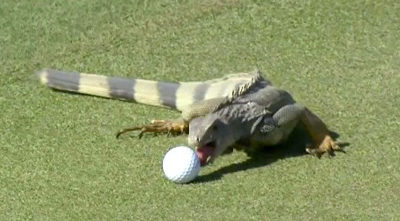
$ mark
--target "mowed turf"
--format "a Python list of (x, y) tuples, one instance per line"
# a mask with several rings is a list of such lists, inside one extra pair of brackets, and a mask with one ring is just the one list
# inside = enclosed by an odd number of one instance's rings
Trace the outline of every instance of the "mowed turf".
[[(398, 1), (246, 1), (225, 0), (221, 1), (131, 1), (125, 0), (75, 1), (53, 0), (24, 1), (2, 0), (0, 6), (0, 220), (246, 220), (390, 220), (400, 218), (400, 148), (399, 144), (400, 114), (400, 5)], [(186, 136), (173, 137), (148, 135), (139, 140), (134, 133), (115, 140), (115, 132), (124, 127), (146, 123), (153, 119), (167, 119), (179, 117), (179, 113), (166, 109), (106, 99), (55, 92), (39, 84), (33, 75), (35, 71), (47, 67), (70, 71), (77, 71), (129, 77), (174, 81), (206, 80), (229, 73), (252, 71), (257, 67), (275, 84), (291, 92), (298, 101), (313, 110), (339, 135), (338, 141), (347, 142), (346, 153), (337, 153), (335, 157), (324, 156), (320, 159), (304, 154), (301, 133), (293, 136), (289, 144), (250, 157), (240, 151), (220, 158), (214, 164), (202, 169), (200, 176), (194, 183), (183, 185), (173, 184), (163, 177), (161, 162), (164, 154), (170, 147), (186, 143)]]

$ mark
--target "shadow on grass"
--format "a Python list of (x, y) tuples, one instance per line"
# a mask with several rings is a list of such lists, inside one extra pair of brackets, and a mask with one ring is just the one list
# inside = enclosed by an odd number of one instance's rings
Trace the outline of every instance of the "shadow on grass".
[[(285, 144), (264, 148), (252, 153), (247, 153), (250, 158), (245, 161), (238, 163), (232, 164), (221, 168), (208, 174), (197, 177), (192, 183), (202, 183), (214, 181), (222, 178), (225, 174), (237, 172), (266, 166), (277, 161), (281, 159), (293, 157), (297, 157), (307, 155), (305, 148), (310, 144), (310, 140), (308, 136), (304, 130), (300, 128), (296, 128)], [(331, 131), (331, 136), (336, 140), (340, 135), (336, 133)], [(349, 145), (349, 143), (341, 143), (340, 147), (344, 147)]]

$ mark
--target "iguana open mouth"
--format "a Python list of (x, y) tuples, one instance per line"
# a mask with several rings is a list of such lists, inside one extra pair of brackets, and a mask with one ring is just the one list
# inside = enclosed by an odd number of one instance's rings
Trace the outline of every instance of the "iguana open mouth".
[(205, 166), (208, 162), (209, 159), (213, 152), (215, 148), (215, 142), (210, 142), (202, 146), (198, 146), (196, 149), (196, 153), (200, 161), (201, 166)]

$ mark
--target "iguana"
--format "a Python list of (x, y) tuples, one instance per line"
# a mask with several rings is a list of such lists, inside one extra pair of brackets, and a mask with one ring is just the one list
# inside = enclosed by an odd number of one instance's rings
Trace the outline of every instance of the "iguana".
[(36, 73), (42, 83), (51, 88), (59, 90), (136, 102), (151, 105), (161, 106), (175, 109), (182, 112), (182, 118), (175, 120), (153, 120), (150, 124), (123, 129), (117, 133), (117, 137), (129, 131), (140, 130), (139, 138), (146, 132), (165, 132), (175, 134), (188, 133), (188, 145), (195, 147), (202, 165), (212, 162), (224, 152), (230, 152), (232, 148), (275, 145), (284, 142), (297, 125), (303, 125), (310, 136), (313, 143), (306, 151), (319, 157), (326, 152), (332, 153), (337, 150), (341, 150), (338, 144), (333, 140), (327, 127), (322, 120), (307, 108), (296, 102), (287, 91), (274, 87), (269, 80), (263, 78), (261, 72), (257, 70), (249, 73), (232, 74), (221, 78), (199, 82), (180, 82), (176, 83), (114, 77), (83, 73), (58, 71), (49, 69), (45, 69)]

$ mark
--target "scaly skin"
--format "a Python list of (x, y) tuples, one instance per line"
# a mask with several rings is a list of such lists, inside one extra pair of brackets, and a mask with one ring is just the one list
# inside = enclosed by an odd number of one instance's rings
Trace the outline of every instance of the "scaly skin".
[(229, 104), (212, 113), (193, 119), (189, 125), (189, 130), (188, 143), (197, 147), (200, 152), (207, 152), (210, 148), (213, 150), (209, 156), (204, 157), (208, 159), (200, 159), (206, 164), (212, 162), (220, 155), (228, 150), (236, 143), (245, 143), (264, 146), (275, 145), (285, 141), (293, 130), (298, 124), (303, 124), (306, 130), (310, 135), (313, 141), (312, 147), (306, 149), (307, 153), (314, 154), (319, 157), (326, 152), (331, 153), (340, 149), (339, 145), (330, 137), (328, 129), (322, 120), (305, 107), (295, 102), (293, 98), (285, 91), (276, 88), (268, 84), (260, 82), (256, 86), (243, 95), (236, 98)]
[(127, 132), (139, 130), (139, 138), (146, 132), (176, 134), (189, 133), (188, 143), (199, 148), (206, 146), (212, 148), (211, 155), (206, 160), (211, 163), (221, 154), (229, 150), (238, 142), (265, 146), (278, 144), (285, 141), (296, 125), (303, 124), (313, 141), (313, 145), (305, 150), (319, 157), (326, 152), (332, 153), (341, 149), (330, 135), (327, 127), (320, 118), (304, 107), (296, 103), (289, 93), (283, 90), (273, 87), (267, 79), (262, 78), (259, 71), (229, 75), (222, 78), (200, 82), (184, 82), (174, 83), (151, 81), (147, 80), (112, 77), (74, 72), (66, 72), (46, 69), (37, 73), (42, 83), (52, 88), (59, 90), (130, 101), (146, 104), (172, 108), (182, 112), (182, 118), (175, 120), (153, 120), (150, 124), (125, 128), (117, 133), (117, 137)]

